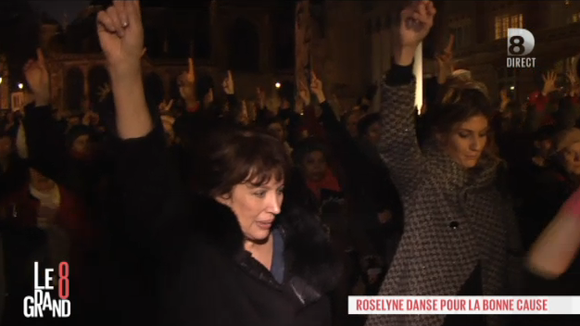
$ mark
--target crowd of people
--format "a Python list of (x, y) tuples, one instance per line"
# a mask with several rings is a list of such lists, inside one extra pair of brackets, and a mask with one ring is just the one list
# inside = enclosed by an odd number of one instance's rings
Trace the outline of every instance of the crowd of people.
[[(576, 73), (569, 72), (570, 89), (559, 87), (556, 72), (546, 73), (543, 87), (520, 104), (503, 90), (499, 99), (490, 98), (485, 85), (473, 79), (468, 70), (453, 69), (453, 40), (438, 57), (439, 75), (426, 81), (426, 102), (419, 112), (415, 106), (415, 77), (412, 68), (416, 48), (430, 31), (436, 11), (431, 1), (415, 1), (402, 11), (390, 70), (382, 80), (361, 96), (357, 106), (339, 116), (328, 102), (321, 79), (311, 71), (311, 85), (283, 83), (275, 95), (281, 107), (267, 107), (267, 94), (259, 89), (251, 107), (235, 95), (235, 72), (229, 72), (219, 88), (209, 79), (197, 77), (193, 58), (179, 80), (180, 98), (156, 104), (144, 85), (141, 72), (144, 38), (139, 1), (116, 1), (97, 15), (98, 37), (108, 64), (110, 83), (103, 87), (100, 101), (82, 115), (64, 117), (51, 103), (50, 75), (41, 51), (22, 68), (34, 100), (21, 111), (5, 113), (0, 120), (0, 224), (1, 256), (0, 316), (2, 325), (123, 325), (127, 324), (176, 325), (445, 325), (577, 325), (573, 316), (526, 317), (459, 315), (390, 315), (348, 316), (347, 295), (572, 295), (580, 292), (576, 254), (580, 246), (580, 131), (580, 87)], [(22, 313), (23, 298), (33, 293), (34, 261), (46, 269), (66, 260), (70, 265), (72, 316), (68, 319), (25, 319)], [(380, 96), (380, 109), (371, 108), (374, 96)]]

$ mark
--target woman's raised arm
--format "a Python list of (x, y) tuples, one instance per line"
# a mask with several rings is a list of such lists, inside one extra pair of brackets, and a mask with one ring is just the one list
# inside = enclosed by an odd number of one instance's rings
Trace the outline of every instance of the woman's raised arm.
[(169, 245), (175, 237), (174, 231), (183, 230), (177, 222), (188, 212), (184, 203), (179, 171), (166, 146), (162, 128), (154, 123), (145, 99), (141, 68), (141, 57), (143, 53), (143, 29), (139, 1), (114, 1), (112, 6), (97, 14), (97, 29), (101, 47), (107, 60), (116, 112), (118, 134), (122, 141), (118, 152), (117, 167), (115, 182), (120, 194), (121, 215), (127, 225), (130, 236), (134, 236), (136, 241), (160, 250), (159, 244)]

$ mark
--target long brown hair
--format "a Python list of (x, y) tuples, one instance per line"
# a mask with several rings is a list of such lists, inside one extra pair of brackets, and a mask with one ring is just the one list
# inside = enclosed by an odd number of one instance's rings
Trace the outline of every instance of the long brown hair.
[(452, 130), (454, 126), (476, 116), (482, 115), (487, 119), (490, 126), (485, 152), (497, 157), (498, 153), (498, 149), (495, 145), (493, 130), (491, 128), (491, 123), (495, 110), (488, 95), (488, 91), (485, 85), (472, 79), (470, 74), (460, 74), (449, 79), (441, 88), (436, 103), (425, 113), (425, 121), (429, 129), (432, 136), (436, 134), (448, 134)]

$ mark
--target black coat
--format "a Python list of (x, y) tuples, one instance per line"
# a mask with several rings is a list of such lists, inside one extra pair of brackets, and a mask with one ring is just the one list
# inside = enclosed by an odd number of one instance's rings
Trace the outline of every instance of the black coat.
[(209, 199), (198, 202), (196, 228), (185, 247), (182, 260), (164, 276), (165, 300), (160, 324), (165, 325), (313, 325), (330, 325), (330, 304), (326, 294), (332, 289), (338, 276), (335, 263), (327, 238), (322, 232), (316, 217), (298, 214), (279, 215), (276, 226), (283, 232), (285, 251), (285, 270), (283, 284), (278, 283), (268, 270), (243, 249), (243, 236), (236, 218), (229, 208)]
[(157, 265), (157, 274), (161, 291), (157, 299), (160, 310), (158, 325), (250, 326), (271, 325), (330, 325), (331, 312), (327, 293), (333, 289), (340, 275), (340, 265), (316, 216), (300, 209), (292, 209), (285, 204), (274, 226), (280, 230), (284, 240), (284, 256), (285, 270), (283, 283), (279, 284), (268, 270), (255, 260), (243, 247), (244, 238), (236, 217), (231, 210), (212, 199), (198, 197), (185, 199), (192, 207), (192, 213), (184, 213), (183, 192), (178, 192), (171, 180), (175, 175), (175, 170), (165, 155), (161, 133), (153, 131), (149, 136), (124, 142), (117, 181), (123, 194), (123, 213), (128, 220), (127, 230), (132, 229), (133, 240), (144, 244), (139, 247), (150, 252)]

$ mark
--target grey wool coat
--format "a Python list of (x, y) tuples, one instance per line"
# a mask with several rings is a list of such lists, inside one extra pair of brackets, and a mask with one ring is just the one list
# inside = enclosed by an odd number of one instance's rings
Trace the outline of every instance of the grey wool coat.
[[(405, 213), (404, 232), (392, 264), (381, 287), (379, 295), (457, 295), (479, 262), (481, 267), (483, 295), (515, 294), (510, 287), (515, 285), (522, 267), (521, 250), (516, 220), (509, 202), (497, 186), (499, 160), (491, 157), (482, 157), (477, 166), (469, 171), (454, 163), (449, 156), (435, 146), (418, 147), (414, 116), (415, 84), (414, 80), (410, 83), (398, 86), (382, 84), (381, 114), (383, 133), (379, 147), (380, 155), (390, 170), (394, 182), (400, 194)], [(371, 315), (367, 321), (366, 326), (439, 326), (444, 322), (445, 315)], [(505, 325), (503, 316), (487, 316), (488, 326)]]

